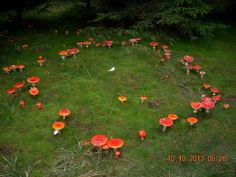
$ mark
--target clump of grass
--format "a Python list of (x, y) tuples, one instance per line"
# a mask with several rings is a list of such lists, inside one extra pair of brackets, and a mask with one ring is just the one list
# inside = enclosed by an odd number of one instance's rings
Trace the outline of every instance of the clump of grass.
[(85, 149), (80, 141), (76, 141), (78, 143), (70, 148), (61, 148), (58, 150), (56, 158), (52, 166), (48, 171), (47, 176), (54, 177), (98, 177), (102, 176), (103, 177), (110, 176), (111, 172), (111, 171), (107, 165), (108, 163), (108, 159), (106, 158), (102, 158), (101, 154), (99, 153), (95, 153), (89, 148), (90, 149)]
[(1, 169), (0, 176), (3, 177), (29, 177), (30, 173), (31, 173), (32, 169), (33, 166), (23, 167), (22, 166), (19, 161), (17, 156), (13, 156), (9, 158), (4, 157), (2, 156), (0, 163), (0, 171)]

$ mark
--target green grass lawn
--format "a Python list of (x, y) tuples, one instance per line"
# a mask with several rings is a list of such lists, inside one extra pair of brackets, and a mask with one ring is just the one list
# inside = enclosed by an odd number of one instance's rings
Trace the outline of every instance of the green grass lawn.
[[(98, 166), (107, 172), (107, 176), (139, 177), (143, 176), (200, 177), (232, 177), (235, 173), (235, 134), (236, 78), (235, 69), (236, 65), (235, 52), (236, 34), (234, 28), (219, 34), (212, 40), (186, 41), (178, 41), (170, 47), (172, 55), (171, 60), (163, 63), (159, 63), (159, 55), (151, 50), (148, 40), (142, 40), (139, 46), (135, 47), (130, 46), (120, 47), (120, 40), (128, 40), (130, 36), (121, 36), (114, 33), (91, 31), (84, 30), (80, 35), (70, 32), (68, 37), (61, 32), (57, 35), (52, 34), (52, 28), (46, 32), (35, 29), (30, 30), (6, 36), (2, 42), (6, 44), (1, 49), (1, 68), (9, 65), (22, 63), (26, 65), (25, 71), (12, 73), (8, 75), (1, 74), (0, 85), (0, 115), (1, 119), (0, 130), (0, 154), (8, 158), (12, 156), (18, 157), (18, 170), (23, 171), (28, 167), (33, 167), (30, 176), (40, 177), (44, 176), (80, 176), (75, 174), (62, 172), (58, 175), (53, 172), (54, 162), (60, 158), (58, 149), (73, 149), (77, 142), (90, 139), (94, 134), (100, 133), (112, 137), (119, 137), (125, 140), (125, 145), (121, 150), (123, 154), (122, 159), (117, 159), (110, 155), (101, 159), (95, 154), (91, 154), (91, 159), (98, 163), (89, 166), (88, 170), (96, 170)], [(202, 85), (205, 81), (221, 90), (223, 98), (216, 106), (209, 115), (199, 115), (199, 123), (191, 129), (185, 119), (192, 114), (191, 101), (199, 101), (203, 92)], [(100, 47), (82, 48), (77, 58), (70, 58), (63, 62), (59, 59), (58, 52), (64, 49), (75, 47), (76, 41), (85, 40), (90, 37), (101, 40), (108, 38), (115, 41), (111, 49)], [(42, 79), (39, 84), (40, 94), (34, 98), (29, 95), (27, 89), (23, 90), (16, 99), (6, 93), (6, 89), (10, 88), (18, 81), (24, 81), (31, 76), (38, 76)], [(188, 77), (179, 60), (186, 54), (194, 56), (194, 63), (202, 65), (207, 74), (202, 80), (196, 73), (191, 73)], [(69, 108), (72, 112), (72, 116), (66, 120), (66, 127), (58, 137), (53, 136), (51, 125), (54, 121), (59, 120), (58, 111), (62, 108)], [(182, 155), (189, 156), (202, 154), (206, 159), (202, 162), (167, 162), (168, 155), (178, 156)], [(173, 127), (167, 129), (165, 133), (161, 131), (163, 126), (159, 125), (159, 118), (165, 117), (170, 113), (177, 113), (180, 118), (176, 120)], [(225, 155), (228, 159), (222, 162), (218, 161), (212, 162), (207, 161), (208, 155), (220, 156)], [(137, 137), (138, 129), (145, 129), (148, 133), (147, 139), (141, 142)], [(39, 54), (48, 58), (43, 67), (39, 66), (36, 60)], [(10, 45), (7, 39), (17, 35), (18, 39), (16, 46)], [(127, 103), (122, 104), (116, 99), (120, 94), (128, 97)], [(17, 46), (27, 42), (29, 49), (17, 51)], [(148, 95), (148, 102), (141, 104), (139, 99), (140, 95)], [(27, 100), (27, 104), (23, 110), (18, 104), (19, 99)], [(37, 110), (36, 105), (37, 100), (43, 103), (43, 110)], [(227, 110), (223, 110), (222, 104), (227, 102), (232, 106)], [(107, 72), (113, 66), (117, 67), (115, 72)], [(171, 78), (168, 80), (162, 79), (167, 75)]]

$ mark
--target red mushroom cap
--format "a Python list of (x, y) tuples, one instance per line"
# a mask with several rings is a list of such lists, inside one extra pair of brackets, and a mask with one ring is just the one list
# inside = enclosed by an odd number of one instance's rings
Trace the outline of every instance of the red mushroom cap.
[(212, 86), (208, 83), (204, 83), (203, 86), (206, 90), (207, 89), (211, 87)]
[(19, 69), (22, 69), (26, 66), (24, 64), (20, 64), (16, 67)]
[(26, 101), (24, 100), (20, 100), (19, 103), (19, 105), (23, 107), (24, 106), (26, 105)]
[(16, 90), (15, 88), (10, 88), (9, 90), (8, 88), (6, 92), (9, 94), (13, 94), (17, 91)]
[(120, 158), (121, 156), (121, 152), (119, 151), (115, 151), (114, 153), (115, 157)]
[(200, 109), (202, 107), (202, 103), (200, 102), (191, 102), (191, 107), (196, 110)]
[(90, 141), (91, 141), (91, 143), (93, 146), (100, 147), (106, 144), (108, 140), (108, 138), (104, 135), (100, 134), (96, 134), (98, 135), (93, 136)]
[(33, 96), (35, 96), (39, 94), (39, 89), (36, 87), (31, 87), (29, 91), (29, 94)]
[(193, 65), (193, 69), (198, 70), (202, 69), (203, 68), (199, 65), (195, 65), (194, 67)]
[(107, 145), (111, 148), (116, 149), (120, 148), (124, 145), (124, 141), (122, 139), (118, 138), (114, 138), (112, 139), (111, 139), (107, 141)]
[(161, 46), (164, 50), (169, 48), (170, 47), (166, 44), (164, 44)]
[(66, 51), (70, 54), (77, 54), (79, 51), (79, 49), (75, 48), (71, 48), (73, 49), (69, 49)]
[(159, 44), (155, 41), (154, 41), (149, 44), (153, 47), (159, 46), (157, 45)]
[(24, 87), (25, 83), (23, 80), (22, 82), (18, 82), (13, 86), (16, 88), (20, 88)]
[(159, 121), (160, 124), (164, 126), (167, 126), (168, 127), (173, 125), (173, 120), (172, 120), (168, 118), (161, 118)]
[(193, 62), (193, 57), (188, 55), (185, 55), (183, 59), (184, 61), (189, 62)]
[(212, 109), (215, 105), (215, 103), (213, 101), (209, 100), (204, 100), (202, 103), (202, 107), (206, 109)]
[(215, 95), (217, 96), (213, 96), (212, 99), (215, 101), (220, 101), (222, 96), (220, 95)]
[(68, 109), (64, 108), (62, 109), (57, 113), (61, 116), (69, 116), (71, 113), (72, 112)]
[(147, 132), (144, 130), (139, 130), (138, 133), (139, 138), (145, 138), (147, 136)]
[(55, 122), (52, 124), (52, 128), (56, 130), (60, 130), (64, 128), (65, 127), (65, 123), (63, 122)]
[(33, 84), (35, 84), (39, 82), (40, 80), (40, 78), (36, 76), (31, 76), (33, 77), (30, 77), (27, 79), (28, 83)]
[(211, 91), (214, 93), (219, 93), (221, 91), (217, 88), (211, 88)]

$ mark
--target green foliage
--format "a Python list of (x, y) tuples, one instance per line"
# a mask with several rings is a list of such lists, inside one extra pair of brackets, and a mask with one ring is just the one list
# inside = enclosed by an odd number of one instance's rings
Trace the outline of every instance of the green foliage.
[(218, 29), (226, 28), (226, 26), (222, 24), (214, 23), (209, 20), (208, 16), (215, 12), (216, 7), (213, 2), (200, 0), (195, 1), (189, 0), (179, 0), (171, 1), (165, 0), (159, 1), (149, 0), (141, 1), (135, 0), (131, 1), (124, 2), (116, 6), (112, 3), (107, 3), (107, 1), (104, 1), (104, 6), (105, 10), (101, 13), (99, 13), (95, 21), (97, 22), (101, 22), (106, 25), (107, 24), (116, 22), (120, 24), (128, 25), (133, 27), (133, 29), (142, 31), (149, 30), (156, 31), (161, 29), (169, 31), (171, 33), (183, 35), (188, 36), (192, 39), (197, 39), (195, 38), (201, 37), (208, 38), (213, 37), (214, 32)]

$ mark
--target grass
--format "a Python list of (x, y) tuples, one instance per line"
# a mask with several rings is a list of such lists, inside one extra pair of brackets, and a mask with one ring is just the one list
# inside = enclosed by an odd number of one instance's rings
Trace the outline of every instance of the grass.
[[(1, 120), (0, 129), (0, 153), (7, 157), (16, 156), (21, 167), (27, 167), (31, 164), (35, 164), (30, 172), (30, 176), (52, 176), (58, 173), (62, 176), (69, 176), (54, 170), (59, 166), (57, 162), (66, 163), (61, 154), (73, 164), (74, 160), (70, 153), (79, 141), (88, 139), (96, 133), (102, 133), (110, 137), (119, 137), (125, 140), (125, 145), (122, 151), (123, 157), (118, 160), (110, 156), (103, 159), (96, 164), (91, 159), (96, 161), (96, 155), (90, 153), (89, 167), (85, 174), (99, 165), (98, 171), (92, 171), (94, 175), (121, 176), (164, 176), (187, 176), (215, 177), (220, 176), (229, 177), (235, 175), (235, 139), (234, 120), (236, 100), (235, 83), (236, 78), (235, 71), (236, 62), (234, 54), (236, 38), (234, 29), (220, 33), (215, 40), (187, 41), (180, 41), (171, 46), (172, 58), (170, 62), (159, 63), (159, 56), (148, 47), (148, 41), (144, 39), (139, 47), (120, 47), (118, 42), (124, 39), (129, 40), (129, 35), (119, 36), (115, 32), (84, 30), (80, 35), (70, 32), (69, 37), (60, 31), (58, 35), (53, 35), (51, 30), (43, 31), (35, 29), (6, 35), (2, 41), (5, 45), (2, 50), (0, 67), (23, 63), (27, 66), (23, 73), (18, 72), (7, 75), (1, 75), (0, 84), (0, 94), (1, 98), (0, 111)], [(184, 119), (193, 113), (189, 102), (198, 101), (203, 92), (200, 88), (203, 82), (208, 82), (221, 90), (224, 98), (209, 115), (201, 116), (199, 124), (194, 128), (190, 128)], [(78, 56), (62, 62), (57, 54), (61, 50), (73, 47), (78, 40), (85, 40), (90, 36), (100, 40), (108, 38), (112, 39), (116, 42), (111, 49), (93, 47), (81, 50)], [(11, 87), (15, 82), (24, 80), (28, 77), (35, 75), (42, 79), (38, 85), (41, 94), (34, 99), (29, 95), (26, 88), (16, 99), (6, 94), (5, 90)], [(208, 75), (202, 80), (195, 74), (187, 76), (178, 60), (185, 54), (194, 55), (195, 63), (202, 65)], [(217, 156), (226, 155), (228, 159), (224, 162), (209, 162), (205, 160), (201, 162), (167, 162), (168, 155), (182, 155), (189, 156), (194, 154), (203, 154), (207, 160), (210, 154)], [(64, 107), (71, 109), (72, 115), (66, 122), (66, 127), (59, 137), (54, 137), (50, 126), (55, 120), (59, 120), (58, 111)], [(177, 113), (180, 117), (173, 127), (168, 129), (166, 133), (161, 132), (162, 127), (158, 124), (159, 119), (170, 113)], [(143, 94), (149, 96), (149, 101), (160, 104), (152, 107), (148, 104), (140, 104), (139, 96)], [(142, 128), (148, 132), (148, 138), (142, 142), (137, 138), (137, 131)], [(40, 55), (47, 56), (48, 60), (42, 68), (36, 62), (36, 58)], [(221, 109), (225, 98), (230, 98), (231, 109), (226, 110)], [(120, 95), (128, 95), (128, 103), (120, 104), (116, 98)], [(18, 106), (19, 99), (24, 99), (28, 102), (24, 110)], [(25, 50), (16, 50), (18, 46), (24, 43), (29, 43), (29, 48)], [(37, 110), (36, 105), (37, 100), (43, 103), (43, 110)], [(18, 36), (15, 45), (10, 45), (8, 39)], [(116, 66), (116, 71), (111, 73), (107, 72), (112, 66)], [(79, 149), (79, 158), (84, 158), (83, 150)], [(162, 79), (167, 75), (171, 76), (169, 80)], [(70, 176), (77, 176), (82, 174), (74, 174)], [(110, 173), (104, 174), (104, 170)], [(66, 150), (61, 153), (60, 149)]]

